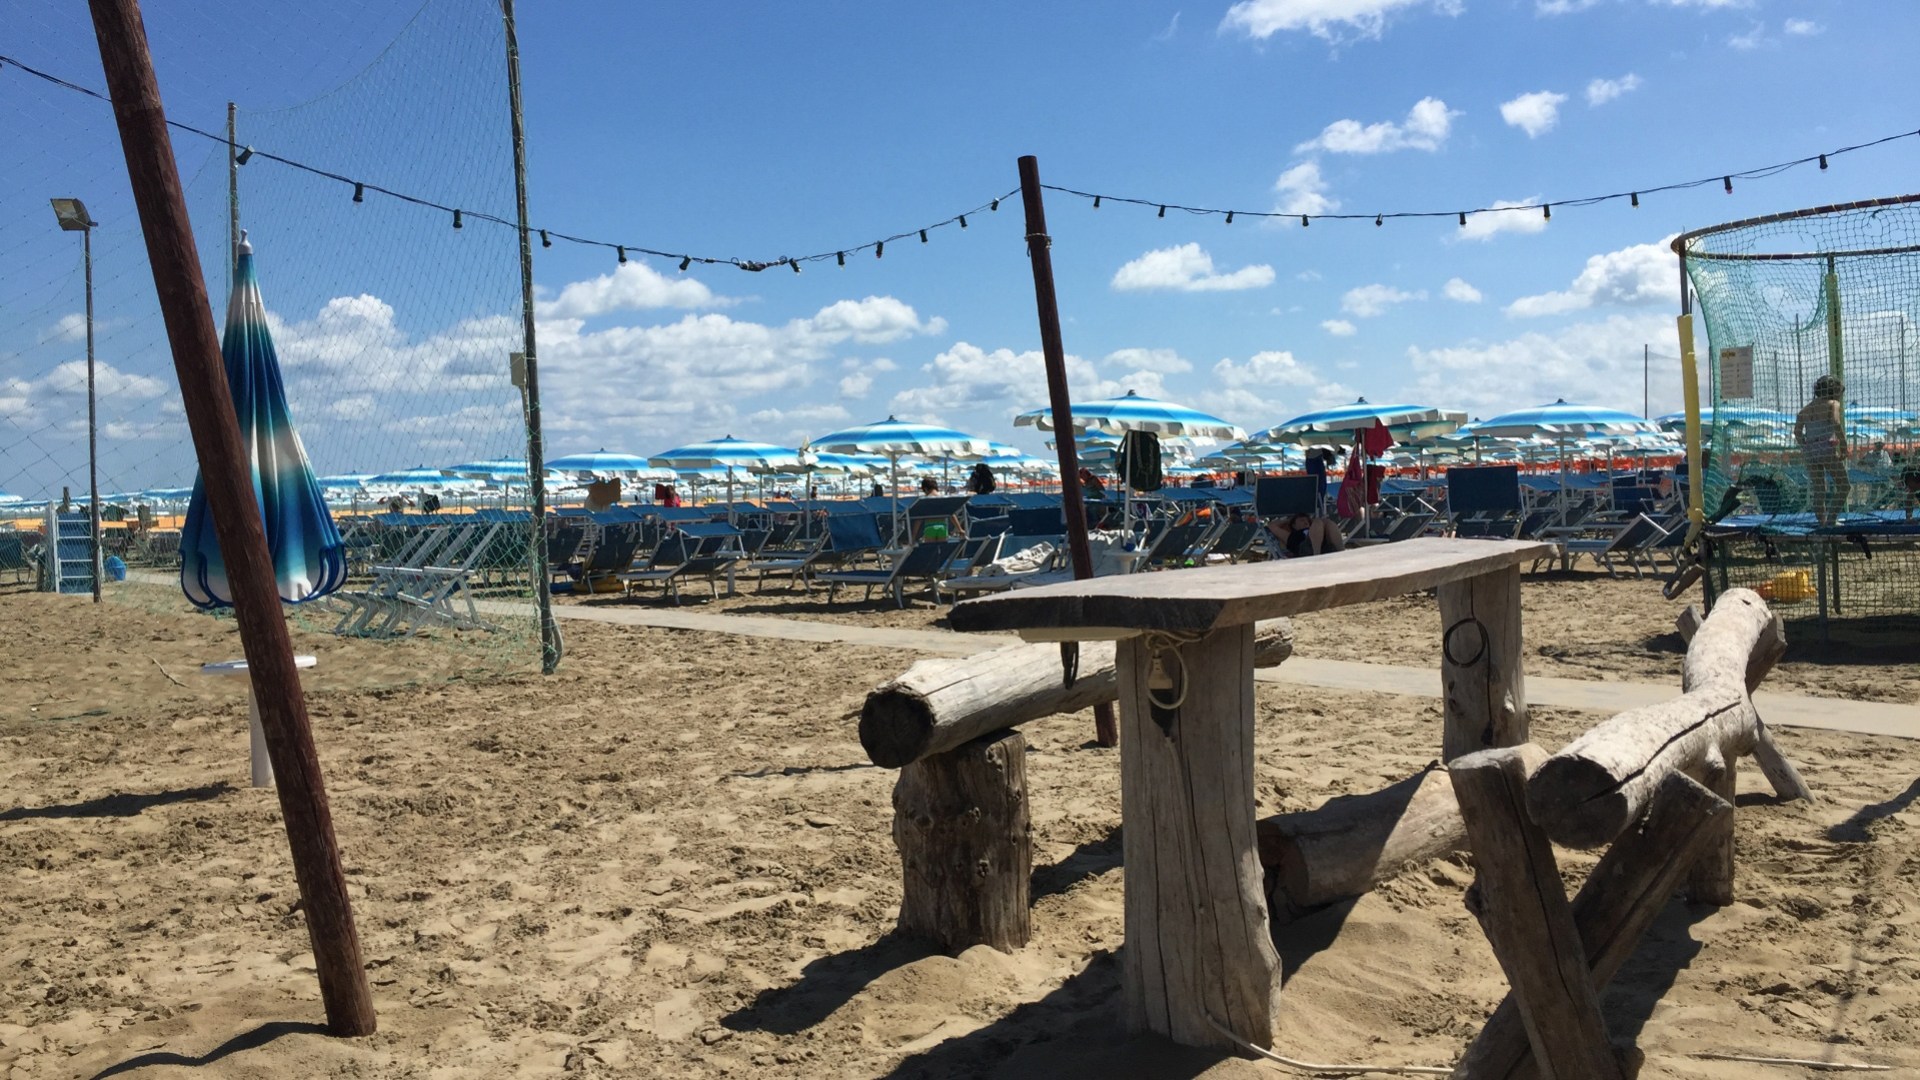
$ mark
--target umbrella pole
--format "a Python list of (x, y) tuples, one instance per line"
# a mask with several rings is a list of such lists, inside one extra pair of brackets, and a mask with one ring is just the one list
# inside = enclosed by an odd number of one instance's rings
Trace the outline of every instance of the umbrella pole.
[[(1051, 265), (1050, 238), (1047, 234), (1042, 192), (1036, 157), (1029, 154), (1018, 159), (1028, 246), (1034, 281), (1038, 316), (1062, 483), (1062, 497), (1070, 555), (1076, 580), (1093, 577), (1085, 507), (1079, 480), (1063, 345)], [(1111, 703), (1095, 705), (1096, 743), (1106, 747), (1117, 746), (1119, 739), (1117, 721)], [(1070, 676), (1078, 665), (1077, 644), (1062, 643), (1062, 660)]]
[(377, 1023), (305, 703), (240, 432), (137, 0), (89, 0), (97, 40), (187, 416), (217, 534), (226, 563), (253, 692), (260, 709), (329, 1027), (334, 1034), (351, 1037), (374, 1033)]

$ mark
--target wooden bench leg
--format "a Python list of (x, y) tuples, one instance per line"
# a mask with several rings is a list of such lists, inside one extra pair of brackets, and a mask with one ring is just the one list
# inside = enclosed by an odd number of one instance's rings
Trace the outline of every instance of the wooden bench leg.
[(1031, 844), (1023, 736), (1013, 729), (988, 734), (946, 752), (931, 755), (902, 767), (894, 792), (894, 836), (903, 864), (903, 894), (898, 926), (902, 932), (930, 939), (954, 954), (981, 943), (1009, 953), (1027, 944), (1030, 933)]
[(1444, 732), (1443, 761), (1481, 750), (1525, 744), (1530, 736), (1523, 672), (1520, 573), (1518, 565), (1437, 587), (1436, 593), (1443, 625), (1442, 660)]
[[(1148, 635), (1122, 641), (1116, 659), (1123, 732), (1121, 743), (1125, 874), (1123, 984), (1129, 1027), (1161, 1033), (1185, 1045), (1236, 1049), (1214, 1024), (1255, 1045), (1270, 1046), (1281, 969), (1272, 938), (1256, 844), (1253, 755), (1253, 626), (1223, 628), (1187, 645)], [(1156, 648), (1172, 688), (1152, 689)], [(1170, 710), (1153, 705), (1153, 700), (1179, 703)]]
[(1608, 1041), (1591, 970), (1562, 885), (1549, 839), (1526, 813), (1525, 779), (1547, 756), (1537, 745), (1481, 751), (1454, 761), (1449, 768), (1474, 855), (1482, 926), (1507, 977), (1541, 1075), (1560, 1080), (1622, 1080), (1623, 1072)]

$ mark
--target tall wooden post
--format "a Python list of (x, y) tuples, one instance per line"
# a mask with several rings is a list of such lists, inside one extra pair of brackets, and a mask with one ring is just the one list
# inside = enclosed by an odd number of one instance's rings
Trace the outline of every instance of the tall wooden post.
[[(1026, 223), (1026, 238), (1033, 272), (1044, 363), (1047, 376), (1057, 458), (1062, 480), (1063, 510), (1065, 515), (1070, 556), (1076, 580), (1093, 577), (1084, 501), (1078, 477), (1077, 454), (1061, 332), (1050, 257), (1050, 238), (1046, 228), (1042, 190), (1035, 156), (1029, 155), (1017, 159)], [(1097, 744), (1108, 747), (1118, 745), (1119, 732), (1112, 705), (1104, 703), (1095, 706)], [(1076, 644), (1061, 643), (1063, 662), (1074, 663)]]
[(560, 630), (551, 610), (550, 577), (545, 531), (546, 499), (544, 452), (536, 340), (531, 238), (527, 205), (525, 143), (517, 33), (513, 0), (501, 0), (509, 89), (519, 251), (524, 369), (523, 413), (526, 432), (531, 530), (530, 564), (542, 647), (542, 673), (555, 674), (564, 651)]
[(336, 1035), (357, 1036), (373, 1033), (376, 1021), (318, 762), (243, 443), (235, 413), (137, 0), (89, 0), (106, 78), (210, 510), (227, 569), (244, 650), (271, 757), (329, 1026)]

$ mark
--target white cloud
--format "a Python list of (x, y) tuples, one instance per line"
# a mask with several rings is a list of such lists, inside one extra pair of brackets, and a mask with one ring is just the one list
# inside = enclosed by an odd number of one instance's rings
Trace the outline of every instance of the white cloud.
[(1605, 104), (1637, 89), (1641, 84), (1641, 79), (1637, 74), (1629, 73), (1617, 79), (1597, 78), (1589, 82), (1586, 91), (1586, 99), (1590, 107), (1595, 107)]
[(323, 412), (327, 418), (339, 420), (361, 420), (373, 415), (375, 411), (375, 402), (371, 395), (354, 395), (335, 400), (327, 405)]
[(1497, 200), (1490, 205), (1489, 211), (1470, 215), (1465, 226), (1454, 230), (1449, 236), (1460, 239), (1485, 241), (1504, 232), (1527, 234), (1543, 231), (1549, 223), (1538, 204), (1538, 196), (1517, 200)]
[(1250, 265), (1228, 273), (1216, 273), (1211, 256), (1195, 242), (1175, 247), (1150, 251), (1122, 266), (1112, 278), (1111, 287), (1118, 291), (1139, 291), (1164, 290), (1185, 292), (1234, 291), (1266, 287), (1273, 282), (1275, 275), (1271, 266), (1260, 264)]
[(1211, 369), (1214, 379), (1227, 387), (1248, 387), (1277, 386), (1305, 387), (1316, 385), (1320, 379), (1309, 367), (1297, 359), (1291, 351), (1273, 350), (1256, 353), (1243, 363), (1237, 363), (1227, 358), (1220, 359)]
[[(1215, 414), (1240, 423), (1251, 430), (1260, 429), (1309, 409), (1350, 402), (1357, 394), (1342, 383), (1326, 380), (1288, 350), (1271, 350), (1258, 353), (1239, 363), (1225, 357), (1212, 366), (1209, 389), (1196, 394), (1190, 403)], [(1269, 396), (1273, 390), (1283, 391), (1285, 396)]]
[[(892, 396), (892, 411), (902, 415), (937, 416), (963, 410), (976, 410), (995, 414), (1004, 421), (1019, 412), (1047, 402), (1047, 385), (1043, 356), (1037, 349), (1017, 353), (1005, 348), (990, 350), (959, 340), (921, 368), (931, 379), (930, 384), (908, 388)], [(1077, 397), (1094, 396), (1088, 387), (1098, 382), (1093, 364), (1083, 358), (1070, 354), (1065, 359), (1069, 382)]]
[(1340, 337), (1354, 336), (1357, 332), (1356, 325), (1345, 319), (1330, 319), (1322, 321), (1320, 325), (1324, 331), (1333, 336)]
[(53, 340), (74, 341), (84, 340), (86, 333), (86, 317), (84, 313), (76, 312), (61, 316), (48, 336)]
[(870, 390), (873, 382), (872, 376), (863, 372), (856, 372), (842, 378), (839, 382), (838, 386), (840, 397), (848, 399), (859, 399), (865, 397)]
[(937, 317), (921, 322), (910, 305), (892, 297), (869, 296), (860, 301), (841, 300), (822, 309), (806, 323), (805, 332), (836, 342), (849, 339), (862, 343), (887, 343), (918, 335), (938, 335), (945, 332), (947, 325), (943, 318)]
[(1382, 315), (1394, 305), (1410, 301), (1424, 301), (1428, 296), (1424, 290), (1409, 292), (1390, 286), (1376, 283), (1357, 287), (1349, 290), (1342, 296), (1342, 310), (1358, 317), (1367, 318)]
[(1453, 277), (1446, 282), (1442, 290), (1444, 296), (1448, 299), (1463, 303), (1478, 303), (1484, 298), (1480, 290), (1458, 277)]
[(1409, 149), (1437, 151), (1449, 137), (1452, 119), (1461, 114), (1450, 110), (1439, 98), (1425, 97), (1413, 106), (1403, 123), (1384, 121), (1363, 125), (1356, 120), (1342, 119), (1331, 123), (1315, 138), (1295, 147), (1295, 153), (1323, 150), (1330, 153), (1370, 154)]
[(1671, 236), (1658, 242), (1640, 244), (1589, 257), (1584, 268), (1567, 290), (1522, 297), (1507, 305), (1506, 314), (1516, 317), (1539, 317), (1587, 309), (1599, 305), (1643, 305), (1672, 304), (1677, 294), (1677, 259), (1669, 247)]
[(1602, 0), (1536, 0), (1536, 13), (1542, 15), (1562, 15), (1585, 10), (1598, 5)]
[[(1637, 413), (1642, 406), (1642, 344), (1672, 348), (1673, 322), (1667, 314), (1652, 312), (1575, 324), (1552, 334), (1534, 332), (1498, 342), (1469, 341), (1455, 346), (1427, 349), (1410, 346), (1408, 355), (1415, 377), (1412, 395), (1419, 400), (1441, 401), (1481, 417), (1563, 398), (1569, 401), (1628, 409)], [(1680, 397), (1680, 388), (1669, 380), (1655, 380), (1654, 413), (1665, 411)]]
[(832, 403), (814, 403), (782, 408), (774, 407), (761, 409), (748, 415), (745, 419), (758, 438), (772, 441), (779, 445), (796, 446), (813, 438), (844, 426), (852, 418), (847, 409)]
[[(1390, 16), (1403, 9), (1423, 5), (1427, 0), (1241, 0), (1229, 9), (1220, 25), (1222, 30), (1234, 30), (1253, 40), (1264, 40), (1279, 32), (1305, 30), (1322, 39), (1333, 41), (1345, 36), (1378, 38)], [(1442, 14), (1458, 14), (1462, 7), (1457, 0), (1435, 0), (1432, 6)]]
[(1813, 36), (1824, 32), (1824, 26), (1811, 20), (1795, 18), (1788, 18), (1783, 25), (1783, 31), (1790, 36)]
[(1523, 94), (1498, 106), (1503, 119), (1508, 125), (1520, 128), (1531, 138), (1537, 138), (1557, 125), (1559, 106), (1567, 100), (1566, 95), (1550, 91), (1538, 91)]
[(1153, 42), (1165, 42), (1171, 40), (1177, 33), (1182, 12), (1176, 11), (1166, 26), (1160, 31), (1154, 34), (1152, 38)]
[(1110, 353), (1101, 359), (1100, 364), (1107, 369), (1117, 371), (1154, 372), (1164, 374), (1181, 374), (1193, 370), (1192, 363), (1171, 349), (1123, 348)]
[(536, 304), (536, 314), (543, 318), (591, 318), (616, 311), (667, 308), (699, 308), (719, 306), (731, 302), (715, 296), (703, 282), (691, 277), (667, 277), (641, 262), (628, 262), (609, 274), (567, 284), (554, 299)]
[(1318, 161), (1308, 160), (1285, 170), (1276, 181), (1274, 188), (1279, 197), (1275, 207), (1279, 212), (1290, 215), (1318, 215), (1338, 210), (1339, 203), (1326, 195), (1327, 185), (1321, 174)]
[(1765, 36), (1765, 24), (1756, 22), (1747, 32), (1730, 35), (1725, 43), (1731, 48), (1741, 51), (1750, 51), (1773, 43)]

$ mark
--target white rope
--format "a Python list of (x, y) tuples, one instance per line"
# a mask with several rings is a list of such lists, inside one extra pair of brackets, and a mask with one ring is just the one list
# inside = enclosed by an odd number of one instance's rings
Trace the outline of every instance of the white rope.
[(1806, 1059), (1753, 1056), (1714, 1052), (1700, 1052), (1689, 1055), (1698, 1059), (1800, 1067), (1824, 1071), (1888, 1072), (1893, 1070), (1893, 1066), (1844, 1062), (1834, 1062)]
[(1150, 681), (1147, 693), (1149, 702), (1160, 709), (1170, 711), (1176, 710), (1182, 706), (1188, 695), (1189, 683), (1185, 660), (1180, 651), (1182, 646), (1197, 642), (1204, 637), (1202, 633), (1170, 631), (1150, 631), (1145, 635), (1153, 663), (1164, 671), (1162, 656), (1171, 654), (1178, 669), (1178, 696), (1170, 702), (1157, 697)]
[(1309, 1075), (1334, 1076), (1347, 1076), (1370, 1072), (1406, 1075), (1451, 1076), (1453, 1071), (1452, 1067), (1439, 1067), (1404, 1065), (1348, 1064), (1339, 1065), (1310, 1063), (1290, 1059), (1246, 1041), (1208, 1015), (1207, 1020), (1218, 1031), (1243, 1049), (1297, 1071)]

